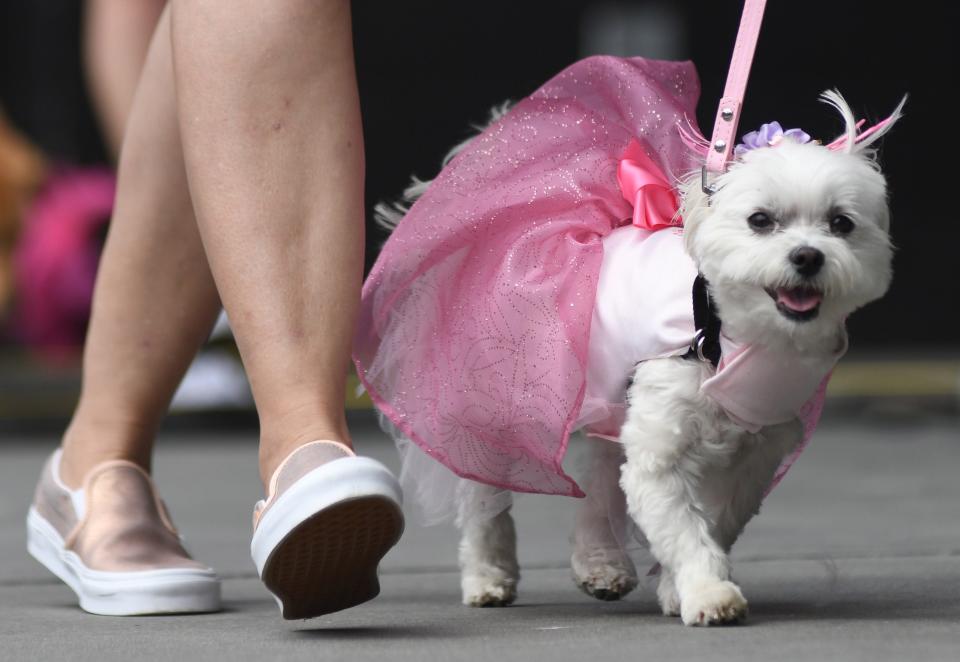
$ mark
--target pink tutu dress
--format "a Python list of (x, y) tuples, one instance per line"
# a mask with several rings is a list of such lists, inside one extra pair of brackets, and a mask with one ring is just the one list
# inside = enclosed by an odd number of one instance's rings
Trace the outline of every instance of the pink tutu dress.
[[(632, 145), (639, 146), (670, 183), (699, 168), (703, 159), (682, 141), (677, 127), (692, 121), (700, 87), (692, 63), (600, 56), (575, 63), (530, 95), (474, 139), (446, 166), (402, 220), (385, 245), (364, 287), (354, 355), (359, 377), (399, 442), (413, 444), (456, 475), (512, 491), (584, 496), (578, 484), (561, 468), (571, 433), (580, 428), (617, 436), (628, 374), (636, 361), (684, 353), (694, 335), (690, 287), (697, 270), (683, 251), (676, 226), (649, 232), (630, 226), (634, 210), (618, 184), (618, 166)], [(656, 341), (633, 355), (613, 348), (617, 338), (591, 343), (599, 282), (607, 245), (650, 241), (647, 266), (664, 292)], [(808, 439), (820, 415), (825, 379), (812, 389), (799, 411)], [(588, 371), (602, 363), (603, 346), (608, 347), (606, 360), (622, 374), (590, 380)], [(778, 471), (776, 483), (795, 457), (795, 452)], [(650, 248), (658, 243), (672, 248), (653, 253)]]

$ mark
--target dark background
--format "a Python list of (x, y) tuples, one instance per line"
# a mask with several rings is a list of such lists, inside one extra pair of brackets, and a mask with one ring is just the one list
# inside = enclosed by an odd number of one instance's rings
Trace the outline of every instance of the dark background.
[[(956, 200), (960, 179), (956, 164), (958, 132), (952, 100), (957, 81), (957, 10), (955, 3), (789, 2), (772, 0), (768, 5), (741, 124), (741, 134), (775, 118), (786, 127), (800, 126), (816, 137), (831, 139), (842, 130), (837, 116), (816, 100), (822, 89), (838, 87), (861, 116), (874, 120), (888, 115), (903, 93), (910, 93), (906, 116), (881, 147), (881, 160), (892, 189), (893, 237), (898, 249), (893, 287), (887, 298), (858, 313), (850, 324), (857, 350), (890, 347), (912, 352), (952, 350), (960, 320), (960, 280), (956, 268), (960, 229)], [(412, 173), (432, 178), (445, 151), (470, 134), (470, 124), (483, 122), (490, 107), (506, 99), (521, 99), (574, 60), (597, 51), (596, 21), (605, 15), (607, 25), (621, 23), (627, 37), (599, 42), (618, 46), (617, 53), (693, 59), (700, 71), (703, 93), (698, 115), (702, 129), (709, 135), (739, 21), (741, 2), (731, 0), (663, 2), (355, 2), (355, 41), (366, 137), (368, 205), (397, 196)], [(103, 162), (104, 154), (86, 99), (79, 57), (80, 0), (1, 0), (0, 5), (0, 102), (12, 120), (50, 155), (73, 163)], [(368, 265), (385, 236), (371, 224), (368, 236)], [(667, 22), (644, 22), (652, 13)]]

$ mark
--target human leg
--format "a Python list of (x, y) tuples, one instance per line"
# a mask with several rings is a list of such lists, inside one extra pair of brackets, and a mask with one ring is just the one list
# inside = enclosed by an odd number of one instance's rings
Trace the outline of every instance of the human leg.
[(190, 558), (148, 473), (155, 433), (175, 389), (200, 344), (209, 332), (220, 305), (193, 217), (182, 162), (174, 107), (168, 19), (160, 20), (134, 104), (120, 166), (119, 185), (114, 214), (99, 271), (84, 357), (81, 397), (63, 440), (63, 447), (47, 463), (36, 490), (27, 525), (29, 552), (74, 590), (83, 609), (100, 614), (121, 615), (212, 611), (220, 608), (220, 584), (213, 570)]
[(249, 378), (260, 419), (260, 471), (267, 498), (257, 506), (251, 552), (263, 582), (278, 599), (285, 618), (308, 618), (359, 604), (378, 594), (377, 564), (402, 533), (401, 492), (394, 476), (378, 462), (353, 455), (344, 413), (345, 386), (363, 267), (363, 149), (348, 0), (278, 0), (266, 8), (260, 1), (173, 0), (172, 35), (178, 110), (189, 184), (204, 247)]
[(334, 439), (351, 444), (343, 410), (346, 375), (362, 276), (363, 226), (363, 163), (361, 123), (354, 70), (348, 1), (285, 0), (271, 4), (268, 12), (258, 0), (225, 3), (202, 0), (174, 0), (172, 22), (177, 93), (187, 170), (201, 235), (250, 380), (261, 423), (261, 476), (265, 485), (281, 461), (300, 445), (318, 439)]
[(118, 157), (126, 125), (151, 39), (165, 4), (164, 0), (86, 0), (84, 20), (84, 61), (91, 97), (96, 110), (104, 137), (114, 159)]
[(84, 356), (81, 398), (63, 440), (62, 478), (69, 487), (78, 488), (89, 470), (106, 460), (128, 460), (148, 470), (155, 433), (177, 386), (198, 348), (206, 340), (219, 309), (218, 295), (205, 258), (192, 209), (184, 170), (174, 99), (168, 16), (161, 19), (152, 43), (132, 111), (128, 133), (120, 164), (117, 200), (98, 275)]

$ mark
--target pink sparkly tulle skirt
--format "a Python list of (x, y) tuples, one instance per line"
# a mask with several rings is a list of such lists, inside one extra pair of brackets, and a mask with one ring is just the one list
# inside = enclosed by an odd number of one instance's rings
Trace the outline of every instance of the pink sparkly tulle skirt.
[[(354, 357), (360, 378), (403, 450), (413, 445), (424, 452), (411, 460), (422, 484), (453, 474), (512, 491), (582, 496), (580, 488), (562, 467), (570, 436), (581, 416), (586, 383), (589, 333), (605, 236), (631, 219), (632, 209), (617, 185), (617, 167), (631, 141), (636, 139), (671, 181), (699, 167), (698, 157), (681, 142), (676, 126), (694, 121), (699, 85), (693, 64), (632, 58), (594, 57), (573, 64), (518, 104), (469, 143), (441, 172), (392, 233), (364, 286)], [(438, 514), (452, 494), (420, 485), (414, 489), (436, 503)]]

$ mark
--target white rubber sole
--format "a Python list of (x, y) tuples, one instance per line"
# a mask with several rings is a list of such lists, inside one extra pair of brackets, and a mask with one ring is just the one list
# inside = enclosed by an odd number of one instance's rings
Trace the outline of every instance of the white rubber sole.
[(304, 476), (281, 495), (260, 520), (251, 543), (251, 553), (259, 575), (278, 602), (286, 619), (309, 618), (349, 607), (371, 599), (378, 594), (377, 566), (381, 558), (398, 540), (403, 530), (402, 493), (398, 482), (389, 470), (377, 461), (363, 457), (347, 457), (323, 465)]
[(86, 567), (75, 553), (65, 548), (63, 538), (32, 506), (27, 517), (27, 549), (32, 556), (71, 588), (77, 596), (82, 609), (93, 614), (119, 616), (212, 612), (221, 608), (219, 579), (213, 570), (180, 568), (127, 572), (109, 572), (93, 570)]

